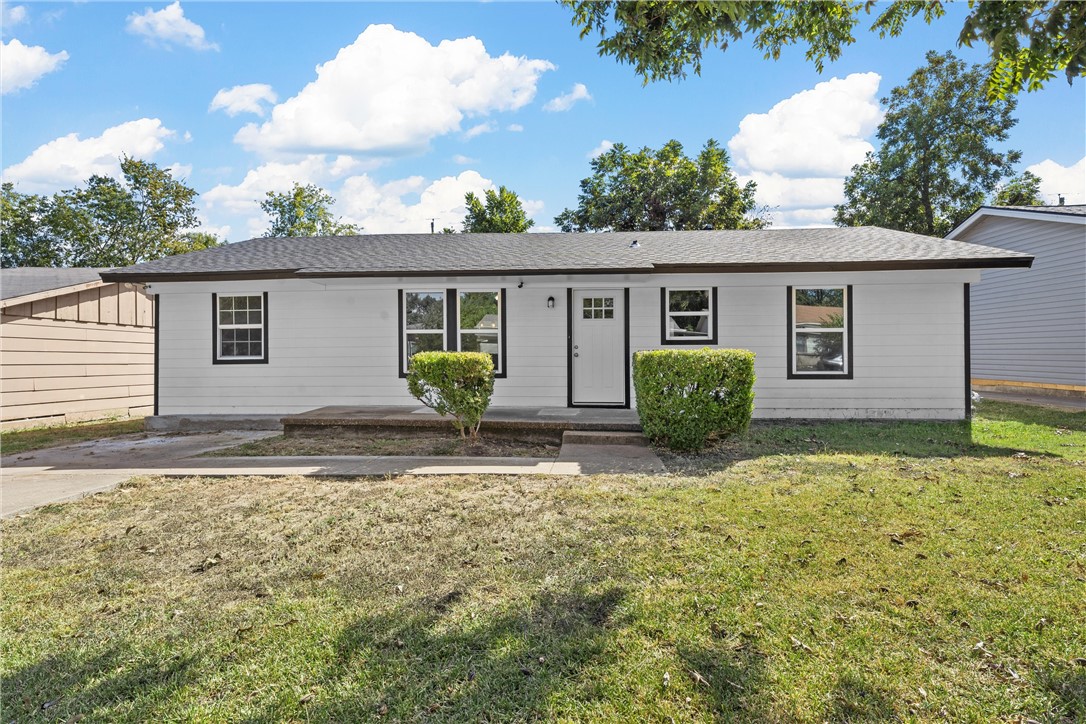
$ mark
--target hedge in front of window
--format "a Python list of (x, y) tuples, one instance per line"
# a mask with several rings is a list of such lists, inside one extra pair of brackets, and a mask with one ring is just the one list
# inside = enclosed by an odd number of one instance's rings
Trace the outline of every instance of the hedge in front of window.
[(749, 350), (704, 348), (700, 350), (674, 350), (638, 351), (633, 358), (633, 380), (636, 392), (637, 408), (644, 433), (652, 441), (678, 451), (702, 450), (711, 434), (728, 434), (746, 431), (753, 411), (754, 353)]
[(494, 363), (490, 354), (479, 352), (450, 352), (429, 351), (415, 353), (410, 359), (407, 378), (409, 392), (417, 399), (443, 416), (452, 414), (454, 427), (460, 432), (461, 437), (477, 437), (482, 417), (489, 406), (494, 388)]

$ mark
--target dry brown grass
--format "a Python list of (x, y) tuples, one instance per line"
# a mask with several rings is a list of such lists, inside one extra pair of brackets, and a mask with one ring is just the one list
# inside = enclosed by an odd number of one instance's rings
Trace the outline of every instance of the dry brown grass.
[(307, 435), (275, 436), (208, 453), (207, 456), (288, 456), (355, 455), (505, 457), (556, 458), (560, 447), (560, 438), (508, 437), (486, 434), (474, 441), (463, 440), (454, 432), (436, 431), (424, 429), (410, 430), (388, 430), (362, 428), (355, 432), (325, 435)]

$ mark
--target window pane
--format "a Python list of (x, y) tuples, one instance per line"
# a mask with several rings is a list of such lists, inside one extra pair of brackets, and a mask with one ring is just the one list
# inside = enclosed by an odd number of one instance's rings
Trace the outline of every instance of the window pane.
[(709, 290), (683, 290), (669, 291), (669, 312), (707, 312), (709, 309)]
[(813, 328), (829, 328), (844, 329), (844, 289), (795, 289), (795, 317), (794, 322), (796, 327)]
[(220, 310), (226, 311), (233, 309), (233, 297), (220, 297), (219, 300)]
[(844, 347), (844, 332), (796, 332), (795, 363), (797, 372), (845, 372)]
[(701, 315), (685, 314), (671, 314), (669, 318), (669, 335), (673, 338), (709, 338), (709, 319), (707, 314)]
[(459, 299), (460, 326), (461, 330), (476, 329), (498, 330), (499, 325), (499, 292), (460, 292)]
[(406, 326), (408, 330), (417, 329), (444, 330), (444, 315), (443, 292), (406, 292), (405, 297), (405, 308)]
[(407, 336), (407, 356), (409, 357), (418, 352), (427, 351), (442, 351), (444, 347), (443, 335), (428, 333), (424, 334), (420, 333), (409, 333)]

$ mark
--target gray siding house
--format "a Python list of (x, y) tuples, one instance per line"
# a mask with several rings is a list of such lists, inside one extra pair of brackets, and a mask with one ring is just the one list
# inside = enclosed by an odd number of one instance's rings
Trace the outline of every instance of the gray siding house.
[(982, 207), (949, 234), (948, 239), (1027, 253), (1036, 258), (1032, 268), (985, 269), (981, 274), (981, 281), (971, 287), (971, 375), (974, 388), (983, 391), (1011, 391), (1086, 397), (1086, 205), (1021, 207)]

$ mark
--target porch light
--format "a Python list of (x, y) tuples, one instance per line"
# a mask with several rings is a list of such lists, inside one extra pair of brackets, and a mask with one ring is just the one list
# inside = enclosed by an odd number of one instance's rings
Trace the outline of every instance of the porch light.
[(555, 299), (553, 296), (549, 296), (547, 300), (547, 308), (552, 310), (555, 306)]

